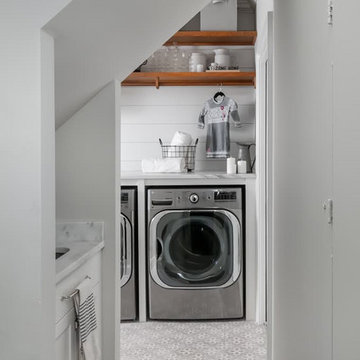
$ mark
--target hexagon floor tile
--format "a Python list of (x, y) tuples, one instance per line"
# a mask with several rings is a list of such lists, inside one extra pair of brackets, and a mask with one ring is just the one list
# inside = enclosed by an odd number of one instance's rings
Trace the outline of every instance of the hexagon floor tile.
[(143, 323), (121, 323), (120, 356), (121, 360), (244, 360), (266, 360), (267, 345), (266, 340), (266, 327), (249, 321), (228, 321), (178, 322), (151, 321)]

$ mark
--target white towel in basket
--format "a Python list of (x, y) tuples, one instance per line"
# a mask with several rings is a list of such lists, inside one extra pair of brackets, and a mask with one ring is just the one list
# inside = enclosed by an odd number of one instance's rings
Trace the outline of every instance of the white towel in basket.
[(165, 158), (161, 159), (142, 159), (142, 171), (145, 173), (161, 173), (165, 172), (170, 173), (177, 173), (186, 172), (185, 162), (184, 158)]
[(188, 146), (192, 144), (192, 139), (191, 135), (183, 132), (177, 131), (176, 131), (172, 139), (171, 144), (171, 145), (176, 146)]
[(176, 157), (181, 156), (185, 158), (187, 158), (188, 154), (188, 149), (186, 148), (178, 148), (178, 146), (189, 146), (191, 145), (193, 140), (192, 139), (191, 135), (183, 132), (177, 131), (176, 131), (172, 139), (171, 144), (168, 149), (168, 157)]

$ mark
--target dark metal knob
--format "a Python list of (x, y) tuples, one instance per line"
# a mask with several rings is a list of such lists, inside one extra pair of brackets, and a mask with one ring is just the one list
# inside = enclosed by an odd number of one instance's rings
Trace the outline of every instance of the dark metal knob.
[(198, 202), (199, 200), (199, 196), (196, 194), (194, 193), (190, 195), (189, 198), (190, 202), (194, 204)]

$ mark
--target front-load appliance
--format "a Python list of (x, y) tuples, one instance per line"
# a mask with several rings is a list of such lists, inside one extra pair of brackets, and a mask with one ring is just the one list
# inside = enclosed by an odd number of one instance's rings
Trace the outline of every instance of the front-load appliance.
[(243, 199), (242, 195), (243, 187), (196, 187), (192, 188), (147, 188), (148, 227), (147, 231), (148, 263), (148, 310), (150, 319), (158, 319), (181, 320), (242, 318), (244, 313), (243, 258)]
[(121, 320), (135, 320), (137, 317), (137, 298), (136, 285), (137, 281), (136, 262), (136, 258), (135, 254), (137, 242), (136, 222), (137, 216), (136, 212), (137, 208), (136, 203), (137, 195), (136, 188), (121, 188), (121, 218), (120, 225), (121, 235), (120, 248), (121, 252), (120, 257), (120, 269), (121, 301)]

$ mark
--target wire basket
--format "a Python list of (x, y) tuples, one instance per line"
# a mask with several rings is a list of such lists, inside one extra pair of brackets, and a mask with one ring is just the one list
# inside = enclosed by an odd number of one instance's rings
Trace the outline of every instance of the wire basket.
[(195, 161), (196, 147), (198, 143), (198, 139), (197, 138), (194, 145), (183, 146), (173, 145), (164, 145), (161, 139), (159, 139), (160, 147), (161, 145), (162, 154), (162, 158), (184, 158), (185, 162), (185, 167), (189, 173), (195, 169)]

